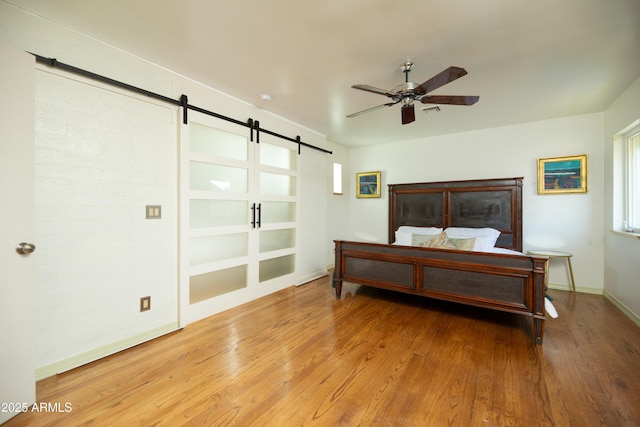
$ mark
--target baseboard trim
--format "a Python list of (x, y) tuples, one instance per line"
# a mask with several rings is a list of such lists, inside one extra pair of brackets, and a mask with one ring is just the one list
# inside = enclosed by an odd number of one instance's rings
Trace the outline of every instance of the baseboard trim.
[(635, 313), (617, 298), (613, 295), (606, 291), (606, 288), (603, 293), (603, 296), (609, 301), (617, 308), (635, 324), (640, 328), (640, 316)]
[[(603, 295), (603, 289), (599, 288), (576, 287), (576, 292), (597, 295)], [(567, 291), (571, 291), (570, 285), (564, 284), (552, 284), (548, 284), (548, 288), (554, 290)]]
[(317, 279), (328, 275), (328, 271), (326, 270), (320, 270), (306, 275), (300, 278), (296, 286), (299, 286), (310, 282)]
[(180, 329), (177, 323), (174, 323), (162, 326), (113, 343), (108, 344), (80, 354), (37, 368), (35, 374), (37, 381), (62, 373), (124, 350), (162, 336)]

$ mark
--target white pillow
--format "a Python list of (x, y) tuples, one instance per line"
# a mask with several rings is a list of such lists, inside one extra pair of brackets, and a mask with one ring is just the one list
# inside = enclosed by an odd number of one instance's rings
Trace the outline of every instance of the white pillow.
[(436, 235), (440, 234), (443, 230), (442, 228), (428, 227), (401, 226), (400, 226), (395, 233), (395, 244), (401, 245), (412, 246), (412, 239), (413, 234), (417, 234)]
[(409, 232), (397, 231), (395, 233), (395, 240), (394, 244), (400, 245), (411, 246), (412, 244), (412, 238), (413, 234)]
[(488, 252), (494, 247), (500, 234), (500, 231), (492, 228), (475, 228), (453, 227), (448, 227), (445, 231), (448, 237), (455, 238), (470, 238), (475, 237), (476, 239), (473, 250), (476, 251)]

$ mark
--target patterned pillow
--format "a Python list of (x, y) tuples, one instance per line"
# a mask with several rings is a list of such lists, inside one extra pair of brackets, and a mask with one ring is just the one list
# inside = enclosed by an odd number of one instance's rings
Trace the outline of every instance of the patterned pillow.
[(412, 239), (413, 235), (423, 234), (424, 235), (437, 235), (444, 230), (443, 228), (429, 227), (401, 226), (400, 226), (395, 233), (395, 244), (402, 245), (412, 245), (416, 246), (418, 244), (412, 243)]
[(471, 238), (475, 237), (476, 241), (474, 247), (474, 251), (488, 251), (495, 246), (497, 240), (500, 235), (500, 231), (492, 228), (474, 228), (454, 227), (450, 227), (444, 230), (450, 238)]
[(446, 233), (442, 232), (433, 239), (428, 242), (427, 247), (432, 248), (437, 248), (456, 249), (456, 247), (450, 242), (448, 237), (447, 237)]
[(425, 234), (412, 234), (412, 246), (429, 247), (429, 242), (439, 236), (438, 234), (431, 235)]
[(476, 243), (476, 239), (475, 237), (473, 238), (449, 238), (449, 240), (457, 249), (470, 251), (474, 249), (475, 241)]

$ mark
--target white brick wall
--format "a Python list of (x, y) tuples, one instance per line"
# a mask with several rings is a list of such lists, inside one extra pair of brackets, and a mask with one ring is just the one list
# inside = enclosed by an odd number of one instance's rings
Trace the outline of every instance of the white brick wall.
[[(178, 266), (177, 232), (177, 111), (165, 104), (157, 104), (73, 77), (39, 70), (36, 80), (36, 240), (38, 247), (38, 260), (36, 270), (36, 366), (48, 365), (177, 321)], [(162, 219), (146, 220), (145, 205), (162, 205)], [(139, 312), (139, 298), (151, 295), (152, 310)]]

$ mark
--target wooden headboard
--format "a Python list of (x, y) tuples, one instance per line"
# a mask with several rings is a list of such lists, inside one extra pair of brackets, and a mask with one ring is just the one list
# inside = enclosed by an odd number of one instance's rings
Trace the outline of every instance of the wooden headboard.
[(394, 243), (397, 227), (404, 225), (430, 227), (490, 227), (499, 230), (501, 234), (496, 244), (499, 247), (522, 251), (522, 177), (513, 178), (403, 184), (389, 184), (389, 243)]

